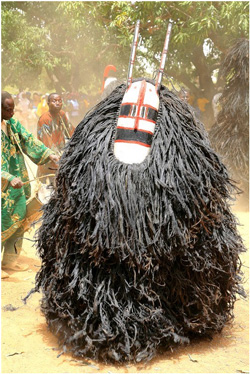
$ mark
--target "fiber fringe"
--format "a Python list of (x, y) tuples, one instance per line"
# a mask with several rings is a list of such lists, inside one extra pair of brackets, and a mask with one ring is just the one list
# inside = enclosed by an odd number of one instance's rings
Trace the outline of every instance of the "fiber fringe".
[(48, 204), (44, 206), (43, 222), (38, 232), (37, 243), (38, 252), (42, 260), (42, 266), (36, 277), (36, 290), (40, 289), (43, 294), (41, 307), (51, 331), (57, 335), (61, 347), (77, 356), (111, 362), (151, 360), (159, 350), (166, 350), (177, 344), (188, 343), (193, 336), (209, 336), (221, 330), (226, 323), (233, 318), (233, 308), (237, 293), (244, 294), (240, 284), (240, 264), (239, 254), (245, 250), (236, 229), (236, 221), (229, 208), (230, 195), (234, 189), (225, 167), (210, 146), (202, 125), (195, 120), (188, 106), (162, 85), (160, 93), (160, 108), (150, 155), (140, 164), (123, 164), (116, 159), (113, 153), (113, 143), (120, 106), (126, 88), (123, 83), (86, 115), (75, 131), (62, 156), (56, 182), (56, 188)]
[(241, 186), (248, 197), (249, 185), (249, 41), (245, 39), (239, 39), (229, 51), (222, 64), (220, 74), (226, 83), (221, 96), (220, 101), (221, 110), (218, 115), (217, 122), (213, 125), (209, 135), (213, 147), (221, 156), (230, 173), (232, 178), (239, 183), (242, 182)]

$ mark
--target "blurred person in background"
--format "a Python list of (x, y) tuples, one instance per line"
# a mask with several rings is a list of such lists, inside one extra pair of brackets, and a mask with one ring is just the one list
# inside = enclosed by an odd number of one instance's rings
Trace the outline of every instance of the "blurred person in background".
[(74, 92), (72, 92), (69, 97), (67, 105), (69, 114), (69, 119), (72, 124), (76, 127), (82, 118), (80, 118), (79, 103), (78, 98), (78, 94)]
[(222, 89), (220, 86), (218, 89), (218, 92), (213, 96), (212, 103), (213, 112), (215, 120), (216, 122), (217, 120), (218, 115), (222, 108), (221, 106), (220, 99), (222, 95)]
[(87, 112), (90, 104), (88, 100), (87, 95), (81, 92), (80, 91), (78, 100), (79, 104), (79, 121), (77, 122), (80, 122), (83, 118)]
[(33, 100), (31, 96), (31, 92), (27, 91), (25, 94), (27, 99), (28, 99), (29, 103), (29, 108), (32, 109), (33, 105)]
[(194, 97), (192, 96), (190, 91), (188, 89), (184, 88), (182, 88), (179, 93), (179, 98), (184, 101), (188, 103), (192, 109), (193, 113), (198, 120), (200, 120), (201, 115), (200, 110), (198, 107), (195, 107), (192, 105), (194, 101)]
[(209, 108), (210, 104), (212, 105), (208, 99), (203, 95), (203, 90), (200, 91), (202, 91), (200, 97), (197, 98), (197, 105), (199, 109), (200, 113), (200, 118), (204, 125), (207, 131), (210, 127), (210, 115)]
[(39, 118), (42, 114), (46, 113), (49, 109), (47, 102), (47, 97), (48, 99), (49, 94), (44, 94), (46, 95), (42, 95), (40, 101), (37, 106), (37, 110), (36, 113), (38, 117)]
[[(54, 168), (59, 160), (59, 157), (52, 151), (25, 129), (19, 121), (13, 118), (15, 105), (12, 96), (7, 92), (3, 90), (1, 100), (1, 135), (2, 153), (1, 170), (2, 198), (1, 202), (2, 224), (1, 251), (2, 249), (2, 262), (1, 279), (9, 277), (5, 270), (18, 271), (24, 271), (28, 269), (28, 266), (18, 263), (17, 260), (22, 248), (22, 240), (24, 232), (23, 225), (26, 214), (26, 201), (31, 195), (31, 188), (27, 171), (23, 154), (25, 154), (37, 165), (46, 163), (49, 161), (53, 162)], [(17, 254), (14, 246), (16, 241)]]
[(64, 110), (64, 111), (66, 115), (68, 120), (69, 120), (69, 112), (70, 106), (68, 102), (69, 98), (69, 92), (65, 92), (65, 91), (61, 93), (62, 103)]
[(179, 98), (184, 101), (188, 103), (190, 103), (190, 91), (184, 88), (182, 88), (179, 93)]
[(15, 107), (15, 116), (23, 125), (23, 126), (27, 127), (27, 121), (28, 113), (30, 102), (26, 96), (26, 94), (25, 92), (21, 92), (17, 97), (17, 101)]
[(15, 108), (16, 117), (22, 124), (26, 129), (34, 135), (36, 135), (36, 121), (37, 119), (35, 114), (32, 109), (32, 104), (31, 93), (29, 92), (23, 92), (19, 95), (19, 99), (17, 104)]
[(37, 111), (38, 105), (40, 103), (41, 99), (41, 95), (39, 93), (35, 92), (34, 92), (32, 97), (33, 103), (32, 108), (36, 114)]
[[(48, 111), (46, 112), (39, 118), (37, 126), (37, 135), (38, 139), (42, 141), (45, 146), (53, 150), (59, 157), (62, 153), (66, 143), (66, 139), (70, 138), (73, 134), (74, 128), (69, 122), (67, 117), (65, 113), (62, 109), (63, 101), (62, 103), (62, 98), (59, 94), (55, 93), (51, 93), (48, 97)], [(51, 174), (51, 169), (53, 169), (53, 166), (50, 162), (45, 165), (39, 165), (38, 168), (37, 176), (40, 177)], [(49, 181), (53, 183), (53, 177), (48, 177)], [(46, 183), (46, 177), (42, 178), (43, 183)]]

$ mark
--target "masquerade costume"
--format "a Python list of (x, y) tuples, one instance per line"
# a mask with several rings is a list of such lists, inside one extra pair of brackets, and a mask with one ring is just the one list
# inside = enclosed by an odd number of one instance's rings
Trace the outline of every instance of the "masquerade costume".
[[(241, 240), (237, 233), (235, 220), (227, 203), (232, 188), (225, 168), (211, 148), (201, 125), (196, 122), (188, 105), (179, 99), (164, 86), (156, 86), (160, 82), (159, 75), (156, 82), (145, 79), (134, 80), (119, 86), (90, 112), (77, 127), (62, 156), (54, 194), (44, 208), (43, 222), (38, 234), (38, 251), (42, 260), (42, 265), (36, 279), (36, 290), (42, 289), (43, 295), (41, 307), (50, 329), (56, 334), (62, 347), (77, 356), (110, 361), (151, 360), (160, 349), (165, 350), (175, 344), (188, 342), (191, 336), (211, 335), (220, 330), (231, 317), (236, 292), (242, 292), (239, 285), (239, 253), (244, 250)], [(148, 90), (156, 87), (159, 102), (149, 104), (147, 99)], [(127, 95), (131, 89), (140, 93), (137, 99)], [(133, 162), (132, 151), (135, 158), (140, 153), (140, 161)], [(130, 146), (125, 153), (126, 144)]]
[(226, 83), (219, 101), (221, 109), (218, 115), (217, 120), (209, 134), (213, 147), (222, 157), (225, 164), (228, 168), (233, 179), (237, 182), (241, 182), (241, 187), (248, 198), (249, 184), (249, 41), (245, 39), (239, 39), (229, 51), (222, 64), (220, 74), (225, 79)]

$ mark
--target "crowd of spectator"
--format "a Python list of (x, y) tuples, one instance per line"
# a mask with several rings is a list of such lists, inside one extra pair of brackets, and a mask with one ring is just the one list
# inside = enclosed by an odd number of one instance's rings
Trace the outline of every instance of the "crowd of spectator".
[[(48, 111), (48, 99), (49, 93), (43, 94), (39, 92), (32, 92), (24, 91), (13, 96), (15, 104), (15, 116), (23, 125), (27, 130), (36, 135), (37, 131), (37, 123), (39, 119), (42, 115)], [(84, 94), (80, 92), (64, 92), (60, 94), (63, 101), (63, 109), (70, 123), (75, 127), (77, 126), (84, 116), (86, 112), (90, 109), (91, 102), (91, 98), (89, 98)]]

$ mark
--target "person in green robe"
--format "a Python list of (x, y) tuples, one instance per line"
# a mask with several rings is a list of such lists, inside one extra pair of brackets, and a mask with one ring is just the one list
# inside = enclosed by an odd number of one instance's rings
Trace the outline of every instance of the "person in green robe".
[[(8, 92), (4, 91), (2, 96), (1, 137), (2, 155), (1, 174), (2, 196), (1, 202), (2, 206), (2, 235), (1, 233), (2, 267), (1, 278), (5, 278), (9, 276), (4, 270), (22, 271), (27, 270), (27, 266), (18, 263), (17, 259), (21, 251), (24, 231), (23, 225), (25, 220), (26, 212), (26, 201), (31, 195), (31, 188), (30, 183), (24, 183), (30, 180), (27, 171), (23, 154), (26, 154), (35, 164), (40, 165), (44, 164), (50, 160), (56, 164), (60, 158), (51, 150), (45, 146), (42, 142), (37, 139), (22, 126), (20, 122), (13, 118), (14, 112), (14, 101), (12, 97)], [(16, 251), (14, 246), (16, 241)]]

